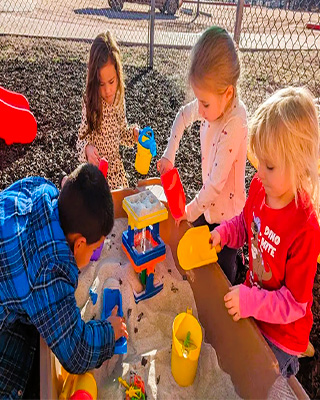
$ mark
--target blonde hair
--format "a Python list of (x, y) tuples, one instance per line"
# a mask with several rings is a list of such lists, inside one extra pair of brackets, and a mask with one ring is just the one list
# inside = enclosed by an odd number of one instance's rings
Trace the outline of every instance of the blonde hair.
[(289, 168), (291, 179), (297, 205), (297, 197), (298, 193), (302, 196), (302, 200), (308, 203), (312, 201), (318, 215), (319, 197), (318, 163), (319, 153), (319, 122), (318, 115), (311, 92), (305, 88), (299, 88), (289, 87), (277, 91), (261, 105), (254, 114), (249, 124), (250, 138), (250, 145), (251, 151), (255, 154), (258, 159), (270, 160), (278, 164), (282, 168)]
[(222, 94), (227, 90), (228, 86), (233, 85), (235, 95), (236, 91), (236, 87), (240, 72), (240, 64), (235, 45), (231, 37), (225, 29), (216, 26), (212, 26), (203, 33), (193, 48), (191, 56), (191, 64), (189, 72), (189, 82), (198, 87), (208, 86), (215, 93)]
[(118, 106), (124, 102), (124, 79), (119, 47), (112, 35), (108, 30), (107, 32), (99, 34), (94, 40), (91, 47), (89, 59), (86, 89), (84, 99), (86, 106), (86, 110), (88, 127), (87, 132), (84, 133), (82, 139), (89, 134), (99, 129), (102, 118), (102, 103), (99, 90), (100, 86), (100, 69), (106, 65), (110, 60), (113, 64), (117, 73), (118, 85), (115, 101), (115, 106)]

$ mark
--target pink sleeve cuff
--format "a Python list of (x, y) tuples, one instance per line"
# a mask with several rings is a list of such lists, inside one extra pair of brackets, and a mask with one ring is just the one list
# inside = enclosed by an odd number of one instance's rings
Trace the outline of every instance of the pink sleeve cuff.
[(285, 324), (296, 321), (305, 315), (307, 306), (308, 303), (298, 303), (294, 298), (290, 291), (283, 285), (279, 290), (270, 291), (253, 286), (251, 288), (244, 285), (240, 285), (239, 302), (240, 300), (240, 314), (243, 319), (252, 316), (258, 320), (270, 323)]
[(231, 248), (237, 248), (242, 247), (247, 240), (247, 231), (244, 216), (242, 211), (241, 214), (232, 218), (228, 221), (224, 221), (215, 229), (219, 232), (221, 239), (221, 246), (222, 248), (226, 245)]

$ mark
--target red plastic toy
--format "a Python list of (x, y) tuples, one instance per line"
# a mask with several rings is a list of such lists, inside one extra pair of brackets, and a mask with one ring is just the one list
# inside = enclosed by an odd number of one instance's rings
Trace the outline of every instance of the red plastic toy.
[(14, 143), (29, 143), (33, 141), (37, 132), (37, 124), (35, 118), (29, 109), (29, 104), (26, 98), (21, 94), (10, 91), (0, 87), (0, 120), (1, 122), (0, 137), (4, 139), (6, 144), (10, 145)]
[(102, 158), (99, 163), (99, 169), (103, 174), (105, 178), (107, 177), (108, 169), (108, 161), (106, 159)]
[(176, 219), (178, 219), (182, 217), (185, 211), (185, 206), (186, 202), (185, 195), (183, 188), (177, 168), (173, 168), (165, 173), (166, 174), (161, 175), (161, 181), (168, 203), (169, 208), (173, 217)]

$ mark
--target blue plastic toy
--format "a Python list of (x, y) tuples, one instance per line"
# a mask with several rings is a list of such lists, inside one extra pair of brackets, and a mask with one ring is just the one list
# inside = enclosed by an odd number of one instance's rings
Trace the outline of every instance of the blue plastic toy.
[[(121, 293), (119, 289), (113, 289), (105, 288), (103, 294), (103, 301), (101, 319), (104, 320), (110, 316), (113, 309), (117, 304), (118, 307), (117, 316), (123, 317), (122, 301), (122, 297)], [(127, 340), (124, 336), (116, 341), (114, 354), (127, 354)]]
[(91, 288), (90, 287), (89, 294), (93, 304), (94, 306), (96, 303), (98, 298), (98, 294)]

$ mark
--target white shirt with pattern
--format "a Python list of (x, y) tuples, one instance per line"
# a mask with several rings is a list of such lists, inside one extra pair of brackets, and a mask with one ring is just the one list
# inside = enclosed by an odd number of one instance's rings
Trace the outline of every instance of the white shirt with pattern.
[(167, 147), (163, 155), (174, 164), (176, 151), (179, 147), (179, 143), (185, 129), (194, 122), (200, 120), (200, 135), (202, 166), (202, 187), (195, 197), (186, 207), (187, 220), (193, 222), (203, 213), (208, 224), (219, 223), (241, 213), (245, 203), (245, 170), (247, 146), (247, 119), (245, 105), (235, 97), (232, 103), (224, 115), (213, 122), (206, 121), (198, 114), (198, 100), (196, 99), (181, 108), (178, 113), (173, 124)]

